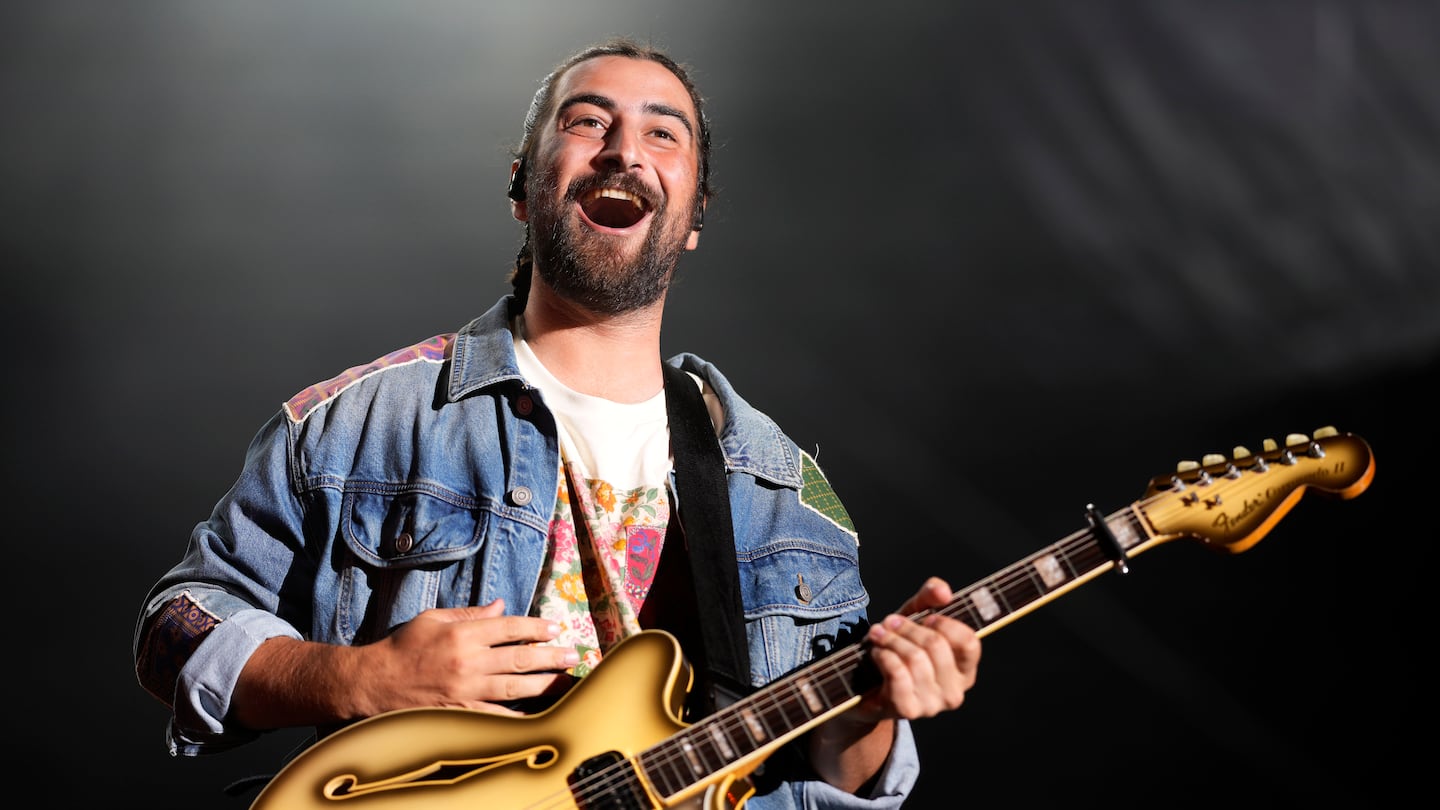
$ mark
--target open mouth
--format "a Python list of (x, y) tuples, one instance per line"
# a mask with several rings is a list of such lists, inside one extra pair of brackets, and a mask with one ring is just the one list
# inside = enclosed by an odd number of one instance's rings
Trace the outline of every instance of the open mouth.
[(581, 196), (579, 203), (586, 217), (597, 225), (609, 228), (622, 229), (631, 227), (641, 221), (649, 210), (649, 205), (643, 198), (627, 190), (616, 188), (602, 188), (589, 191)]

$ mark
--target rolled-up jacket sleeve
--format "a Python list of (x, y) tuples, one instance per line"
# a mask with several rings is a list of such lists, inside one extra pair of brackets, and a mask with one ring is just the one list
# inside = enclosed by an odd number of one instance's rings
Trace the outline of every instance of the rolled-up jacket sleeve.
[(134, 656), (137, 678), (146, 690), (173, 710), (165, 738), (172, 754), (191, 755), (226, 749), (254, 739), (258, 733), (237, 726), (228, 719), (234, 687), (248, 658), (263, 641), (274, 636), (304, 637), (291, 620), (281, 615), (279, 589), (297, 561), (306, 566), (301, 528), (304, 510), (289, 477), (290, 434), (283, 418), (278, 416), (256, 434), (237, 482), (217, 504), (209, 519), (194, 528), (184, 558), (157, 581), (144, 603), (135, 629)]
[(225, 750), (254, 739), (258, 733), (242, 728), (227, 720), (232, 696), (241, 671), (251, 655), (264, 640), (277, 636), (302, 637), (292, 626), (270, 613), (255, 609), (248, 609), (235, 613), (214, 627), (185, 663), (177, 679), (172, 717), (167, 729), (166, 740), (172, 755), (194, 755)]

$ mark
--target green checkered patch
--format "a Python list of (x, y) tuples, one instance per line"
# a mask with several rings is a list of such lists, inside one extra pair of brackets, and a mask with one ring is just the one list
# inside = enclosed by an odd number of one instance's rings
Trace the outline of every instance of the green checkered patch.
[(857, 531), (848, 513), (826, 478), (812, 457), (802, 450), (802, 475), (803, 483), (800, 495), (801, 503), (822, 515), (858, 540)]

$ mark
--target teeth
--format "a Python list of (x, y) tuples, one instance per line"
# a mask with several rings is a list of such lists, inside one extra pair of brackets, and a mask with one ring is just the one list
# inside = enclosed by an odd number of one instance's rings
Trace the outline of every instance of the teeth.
[(622, 189), (612, 188), (604, 188), (592, 193), (592, 198), (608, 198), (626, 201), (637, 207), (643, 207), (643, 201), (637, 196), (629, 192)]

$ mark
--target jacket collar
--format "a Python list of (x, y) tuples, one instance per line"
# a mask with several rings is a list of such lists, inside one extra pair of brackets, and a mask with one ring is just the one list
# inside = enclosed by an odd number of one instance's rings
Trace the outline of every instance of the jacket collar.
[(457, 333), (451, 357), (451, 366), (447, 389), (447, 401), (456, 402), (480, 389), (509, 380), (524, 383), (517, 364), (513, 339), (510, 329), (510, 312), (514, 295), (506, 295), (483, 314), (473, 320)]
[[(797, 450), (774, 421), (744, 400), (715, 366), (693, 354), (683, 352), (666, 362), (701, 376), (720, 401), (725, 419), (719, 438), (728, 469), (753, 475), (783, 486), (798, 489), (803, 485), (802, 464)], [(487, 311), (473, 320), (457, 333), (451, 356), (451, 366), (447, 389), (447, 401), (456, 402), (484, 388), (509, 381), (528, 386), (518, 369), (510, 324), (514, 295), (506, 295)]]

